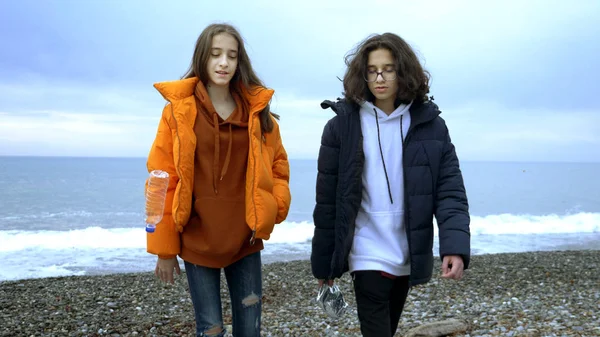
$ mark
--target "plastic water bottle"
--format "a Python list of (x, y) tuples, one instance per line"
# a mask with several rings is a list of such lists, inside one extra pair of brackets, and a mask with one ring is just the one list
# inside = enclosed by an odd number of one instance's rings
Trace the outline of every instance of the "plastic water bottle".
[(169, 175), (167, 172), (160, 170), (155, 170), (150, 172), (147, 184), (145, 213), (146, 231), (149, 233), (153, 233), (157, 224), (163, 219), (164, 209), (167, 191), (169, 183)]

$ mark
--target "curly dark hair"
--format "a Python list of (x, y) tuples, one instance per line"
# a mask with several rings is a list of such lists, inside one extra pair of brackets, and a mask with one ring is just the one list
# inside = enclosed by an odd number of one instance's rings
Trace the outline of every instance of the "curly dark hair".
[(397, 72), (398, 93), (396, 99), (396, 105), (413, 101), (424, 101), (428, 100), (430, 74), (423, 68), (411, 46), (403, 39), (398, 35), (391, 33), (386, 33), (382, 34), (375, 34), (370, 36), (359, 44), (356, 48), (345, 57), (345, 61), (347, 68), (343, 81), (344, 91), (343, 95), (349, 100), (360, 105), (364, 100), (373, 102), (375, 98), (369, 89), (365, 78), (367, 67), (369, 53), (375, 50), (382, 49), (386, 49), (391, 52), (395, 60)]

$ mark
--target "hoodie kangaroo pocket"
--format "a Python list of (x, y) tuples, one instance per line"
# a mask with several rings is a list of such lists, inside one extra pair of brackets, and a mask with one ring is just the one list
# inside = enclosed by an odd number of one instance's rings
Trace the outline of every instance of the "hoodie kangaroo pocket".
[(194, 207), (198, 212), (198, 216), (190, 220), (182, 236), (182, 244), (187, 248), (199, 254), (214, 255), (234, 255), (239, 252), (246, 240), (248, 240), (251, 233), (245, 221), (245, 203), (243, 199), (239, 200), (229, 200), (209, 198), (196, 199)]

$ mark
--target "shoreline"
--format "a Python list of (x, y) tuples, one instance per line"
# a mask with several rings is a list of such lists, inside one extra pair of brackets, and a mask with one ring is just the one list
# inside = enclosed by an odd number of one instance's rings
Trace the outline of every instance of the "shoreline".
[[(92, 276), (127, 273), (141, 273), (153, 271), (156, 263), (156, 257), (146, 252), (144, 247), (129, 248), (71, 249), (40, 251), (18, 251), (19, 260), (13, 257), (15, 252), (0, 252), (0, 259), (5, 261), (0, 268), (0, 282), (51, 277), (60, 277), (73, 275), (84, 276)], [(483, 234), (472, 237), (471, 250), (473, 256), (503, 253), (523, 253), (539, 251), (588, 250), (600, 250), (600, 231), (590, 233), (534, 234), (528, 235), (506, 234), (487, 235)], [(298, 260), (306, 260), (310, 258), (311, 245), (309, 241), (298, 243), (266, 243), (262, 255), (263, 266), (274, 262), (286, 262)], [(437, 259), (438, 247), (437, 235), (434, 239), (433, 252)], [(182, 260), (179, 265), (183, 268)], [(21, 268), (25, 264), (27, 268)]]
[[(600, 250), (575, 250), (473, 255), (471, 267), (465, 274), (465, 278), (459, 282), (439, 279), (440, 259), (435, 258), (433, 279), (427, 284), (418, 286), (411, 290), (396, 336), (401, 336), (408, 330), (421, 324), (452, 318), (466, 320), (470, 325), (469, 336), (589, 336), (600, 335), (600, 281), (598, 275), (600, 268)], [(175, 285), (162, 285), (151, 272), (120, 273), (104, 275), (67, 276), (6, 281), (0, 282), (0, 336), (133, 336), (138, 335), (161, 336), (192, 336), (195, 325), (184, 272), (176, 278)], [(345, 317), (338, 321), (330, 319), (314, 304), (317, 288), (307, 260), (272, 262), (263, 264), (263, 297), (262, 336), (327, 336), (338, 331), (338, 336), (360, 336), (350, 277), (346, 274), (337, 281), (350, 307)], [(231, 324), (228, 293), (226, 283), (222, 281), (222, 296), (224, 325)]]

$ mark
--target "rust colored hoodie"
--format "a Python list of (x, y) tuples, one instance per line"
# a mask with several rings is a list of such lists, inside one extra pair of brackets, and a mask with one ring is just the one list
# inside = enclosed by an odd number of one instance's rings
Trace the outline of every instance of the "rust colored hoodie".
[(245, 212), (245, 186), (249, 149), (248, 124), (249, 115), (242, 98), (233, 94), (237, 106), (225, 121), (217, 113), (202, 82), (198, 82), (195, 89), (195, 98), (198, 111), (194, 127), (197, 140), (194, 165), (193, 206), (189, 221), (182, 234), (182, 243), (181, 258), (195, 264), (215, 268), (222, 268), (250, 254), (263, 249), (262, 240), (258, 239), (254, 245), (250, 245), (251, 231), (246, 223)]

